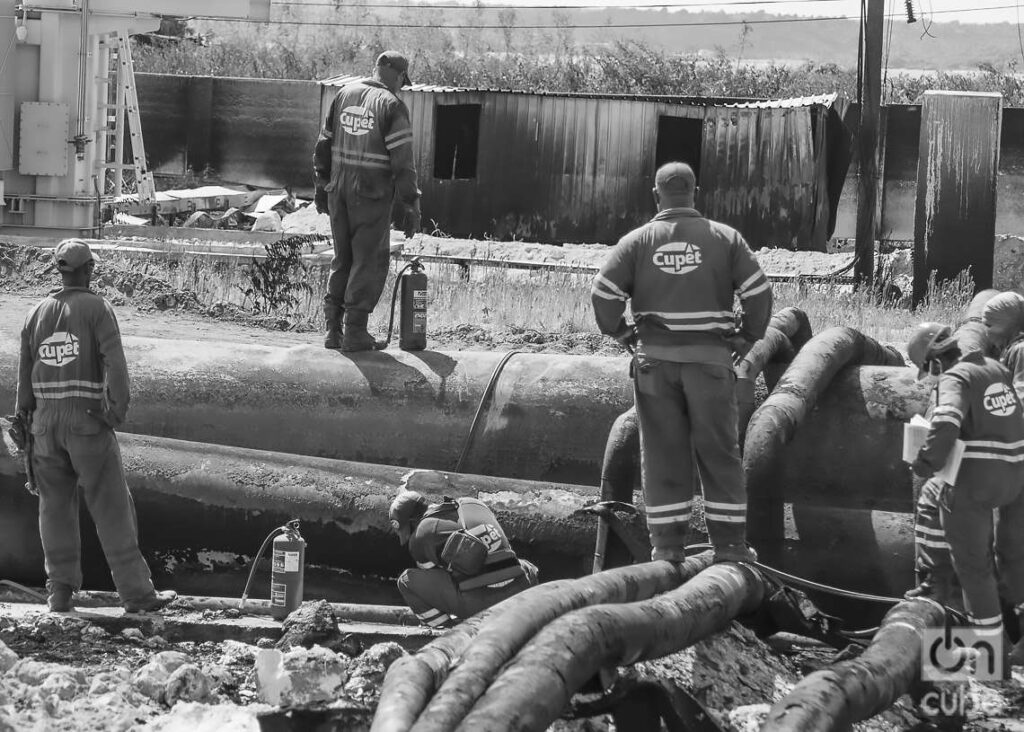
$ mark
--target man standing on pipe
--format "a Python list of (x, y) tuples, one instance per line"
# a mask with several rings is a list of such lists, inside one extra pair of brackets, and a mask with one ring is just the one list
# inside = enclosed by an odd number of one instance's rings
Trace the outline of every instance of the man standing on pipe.
[(403, 491), (392, 503), (389, 512), (391, 524), (401, 543), (407, 546), (418, 568), (406, 570), (398, 579), (398, 587), (410, 609), (428, 626), (438, 628), (469, 617), (537, 583), (538, 570), (531, 562), (518, 559), (492, 511), (481, 501), (471, 498), (454, 499), (446, 498), (439, 504), (429, 505), (424, 496), (414, 491)]
[[(756, 557), (746, 543), (746, 489), (738, 442), (734, 366), (765, 333), (772, 314), (771, 286), (742, 236), (729, 226), (703, 218), (694, 207), (697, 188), (692, 168), (676, 161), (663, 166), (656, 172), (654, 194), (659, 213), (650, 222), (624, 236), (614, 248), (593, 282), (592, 299), (598, 327), (635, 352), (631, 367), (640, 432), (643, 484), (653, 560), (684, 561), (697, 471), (704, 489), (704, 516), (717, 561), (750, 561)], [(742, 311), (737, 327), (733, 310), (734, 296), (739, 295)], [(630, 300), (635, 324), (628, 324), (623, 315)]]
[[(1003, 365), (975, 350), (963, 355), (949, 326), (928, 322), (920, 324), (906, 347), (910, 359), (918, 368), (918, 379), (930, 374), (938, 377), (930, 431), (911, 468), (918, 477), (930, 478), (945, 465), (958, 438), (964, 441), (965, 449), (955, 486), (944, 486), (940, 503), (940, 516), (954, 567), (962, 585), (968, 611), (977, 634), (999, 643), (1005, 641), (996, 565), (1008, 600), (1015, 608), (1024, 634), (1024, 415), (1024, 410), (1010, 383), (1010, 376)], [(1009, 654), (1011, 664), (1024, 664), (1024, 637)], [(999, 511), (998, 525), (993, 523), (993, 509)]]
[(63, 240), (52, 255), (64, 284), (32, 309), (22, 329), (16, 411), (30, 426), (33, 444), (32, 465), (39, 502), (39, 525), (47, 575), (48, 607), (53, 612), (72, 611), (72, 595), (82, 586), (79, 528), (79, 495), (85, 498), (120, 598), (128, 612), (153, 611), (174, 600), (175, 592), (156, 592), (138, 545), (135, 509), (125, 479), (114, 429), (124, 421), (129, 401), (128, 373), (116, 317), (109, 303), (88, 288), (96, 260), (87, 243), (78, 239)]
[(407, 107), (396, 95), (403, 85), (410, 85), (407, 58), (396, 51), (386, 51), (378, 57), (372, 77), (353, 82), (340, 89), (326, 117), (313, 156), (316, 189), (315, 204), (318, 213), (329, 213), (335, 250), (324, 303), (326, 326), (325, 348), (350, 352), (371, 350), (383, 347), (367, 331), (368, 317), (380, 299), (386, 279), (390, 255), (390, 223), (396, 195), (404, 210), (404, 232), (410, 238), (420, 227), (420, 195), (413, 159), (413, 134)]

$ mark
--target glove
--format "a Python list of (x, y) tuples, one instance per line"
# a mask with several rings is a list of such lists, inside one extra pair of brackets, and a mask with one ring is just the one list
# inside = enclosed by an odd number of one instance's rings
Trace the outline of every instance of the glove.
[(328, 201), (328, 196), (326, 191), (322, 186), (317, 186), (315, 190), (314, 202), (317, 213), (322, 214), (329, 214)]
[(635, 325), (625, 324), (623, 328), (613, 336), (617, 342), (630, 352), (634, 352), (638, 341), (638, 333)]
[(30, 432), (29, 418), (27, 413), (23, 412), (19, 412), (15, 415), (5, 417), (11, 424), (8, 433), (15, 445), (20, 450), (25, 450), (29, 440)]
[(737, 332), (725, 338), (733, 354), (733, 363), (737, 366), (741, 363), (754, 344)]
[(101, 410), (87, 410), (87, 414), (112, 429), (117, 429), (120, 425), (122, 421), (108, 408), (104, 408)]
[(408, 208), (406, 213), (404, 233), (407, 239), (411, 237), (420, 230), (421, 218), (420, 200), (418, 197)]

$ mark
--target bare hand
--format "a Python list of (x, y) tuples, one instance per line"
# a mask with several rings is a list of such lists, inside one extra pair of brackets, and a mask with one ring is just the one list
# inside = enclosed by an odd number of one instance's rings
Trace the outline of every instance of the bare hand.
[(326, 191), (323, 187), (317, 186), (315, 191), (314, 202), (316, 210), (318, 214), (329, 214), (328, 203), (328, 196)]

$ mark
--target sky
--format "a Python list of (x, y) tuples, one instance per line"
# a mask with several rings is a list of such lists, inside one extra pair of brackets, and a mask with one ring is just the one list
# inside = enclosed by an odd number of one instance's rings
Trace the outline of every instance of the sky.
[[(590, 7), (601, 4), (620, 7), (641, 7), (647, 5), (676, 4), (687, 9), (732, 12), (753, 12), (761, 10), (765, 12), (817, 16), (844, 16), (859, 17), (861, 0), (726, 0), (717, 4), (711, 0), (598, 0), (480, 0), (484, 5), (493, 4), (525, 6), (542, 5), (585, 6)], [(915, 11), (919, 17), (934, 13), (934, 21), (941, 22), (955, 20), (964, 23), (1019, 22), (1024, 20), (1024, 0), (913, 0)], [(885, 0), (889, 12), (902, 16), (905, 11), (904, 0)]]

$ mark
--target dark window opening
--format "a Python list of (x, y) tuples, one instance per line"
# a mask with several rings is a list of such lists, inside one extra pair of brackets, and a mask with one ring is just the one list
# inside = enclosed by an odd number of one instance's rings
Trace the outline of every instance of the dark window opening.
[(479, 124), (481, 104), (467, 104), (465, 105), (445, 105), (436, 107), (434, 143), (434, 177), (440, 179), (471, 179), (476, 177), (478, 145), (479, 139)]
[(656, 169), (665, 163), (675, 161), (687, 163), (692, 167), (698, 182), (700, 178), (700, 166), (704, 123), (703, 119), (671, 116), (659, 116), (656, 149)]

